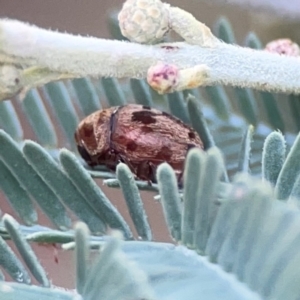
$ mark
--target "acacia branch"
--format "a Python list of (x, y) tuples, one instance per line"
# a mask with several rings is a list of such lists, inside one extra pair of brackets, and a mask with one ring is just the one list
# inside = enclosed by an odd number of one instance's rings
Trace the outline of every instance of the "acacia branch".
[[(296, 57), (289, 57), (218, 42), (212, 47), (206, 47), (199, 45), (192, 45), (185, 42), (179, 43), (169, 43), (153, 45), (145, 45), (129, 42), (78, 36), (43, 29), (18, 21), (6, 19), (0, 19), (0, 65), (0, 69), (8, 65), (15, 67), (19, 73), (18, 83), (21, 87), (26, 89), (52, 81), (67, 78), (91, 77), (146, 78), (149, 67), (161, 62), (175, 65), (180, 69), (192, 68), (196, 65), (206, 65), (209, 71), (206, 79), (203, 85), (211, 85), (220, 84), (253, 88), (262, 90), (292, 93), (300, 93), (300, 59)], [(3, 98), (2, 86), (7, 84), (6, 74), (0, 73), (0, 99)], [(17, 90), (13, 89), (13, 95)]]

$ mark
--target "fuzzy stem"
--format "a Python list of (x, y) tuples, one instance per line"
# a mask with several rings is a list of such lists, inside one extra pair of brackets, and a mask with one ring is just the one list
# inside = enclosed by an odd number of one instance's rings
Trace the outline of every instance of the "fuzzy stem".
[[(37, 67), (43, 70), (47, 69), (52, 75), (57, 73), (57, 80), (64, 76), (72, 78), (90, 76), (98, 77), (102, 76), (113, 77), (145, 78), (149, 67), (161, 61), (170, 64), (175, 64), (180, 69), (190, 68), (196, 65), (205, 64), (210, 69), (209, 76), (205, 84), (209, 85), (220, 84), (253, 88), (262, 90), (292, 93), (300, 93), (300, 58), (287, 57), (267, 52), (220, 43), (212, 48), (198, 46), (185, 43), (176, 43), (160, 44), (153, 46), (136, 44), (122, 41), (108, 40), (89, 37), (76, 36), (64, 33), (60, 33), (38, 28), (21, 22), (5, 19), (0, 19), (0, 63), (5, 63), (13, 61), (14, 65), (21, 64), (23, 68)], [(54, 76), (49, 76), (49, 81), (54, 80)]]

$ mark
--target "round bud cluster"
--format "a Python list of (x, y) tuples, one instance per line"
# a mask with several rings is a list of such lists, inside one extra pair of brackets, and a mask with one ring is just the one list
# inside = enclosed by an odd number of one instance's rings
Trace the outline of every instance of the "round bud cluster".
[(179, 80), (179, 70), (177, 66), (175, 65), (170, 64), (158, 63), (148, 69), (147, 77), (147, 81), (150, 86), (159, 93), (162, 94), (166, 93), (171, 92), (176, 89), (177, 84), (178, 86)]
[(269, 52), (276, 53), (283, 55), (290, 56), (299, 56), (300, 54), (300, 50), (298, 44), (297, 44), (293, 42), (289, 39), (280, 39), (269, 42), (264, 49)]
[(122, 9), (118, 16), (119, 23), (122, 34), (130, 40), (130, 41), (145, 44), (153, 44), (157, 43), (162, 40), (162, 39), (169, 29), (169, 15), (167, 6), (159, 0), (127, 0), (124, 4)]

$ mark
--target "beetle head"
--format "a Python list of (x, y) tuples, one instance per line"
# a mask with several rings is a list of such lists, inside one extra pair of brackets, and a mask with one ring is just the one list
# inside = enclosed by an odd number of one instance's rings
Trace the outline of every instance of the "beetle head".
[(79, 124), (75, 133), (75, 138), (79, 154), (90, 166), (105, 163), (105, 157), (109, 149), (109, 126), (110, 114), (109, 109), (95, 112), (84, 119)]

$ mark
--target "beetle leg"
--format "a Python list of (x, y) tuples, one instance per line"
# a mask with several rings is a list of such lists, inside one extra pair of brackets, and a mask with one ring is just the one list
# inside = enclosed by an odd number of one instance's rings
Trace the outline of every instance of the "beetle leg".
[(119, 156), (115, 151), (114, 149), (110, 149), (110, 150), (106, 152), (103, 158), (101, 156), (101, 160), (105, 162), (105, 166), (109, 169), (114, 172), (116, 171), (116, 166), (119, 160)]
[(156, 172), (156, 167), (153, 163), (148, 161), (144, 161), (138, 165), (136, 175), (137, 173), (137, 177), (143, 180), (147, 180), (147, 181), (152, 183), (156, 182), (156, 176), (155, 178)]
[(157, 182), (156, 179), (156, 171), (157, 167), (151, 162), (149, 162), (150, 173), (151, 175), (150, 174), (151, 181), (152, 183), (156, 183)]
[(181, 171), (178, 176), (177, 178), (178, 186), (181, 190), (183, 187), (183, 171)]
[(132, 163), (132, 162), (121, 155), (118, 155), (118, 162), (121, 162), (127, 165), (133, 174), (136, 180), (139, 177), (134, 175), (135, 173), (136, 168)]
[(152, 183), (156, 183), (156, 167), (153, 163), (148, 161), (147, 163), (148, 169), (148, 185), (151, 186), (152, 186)]

